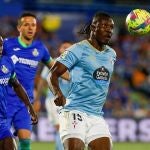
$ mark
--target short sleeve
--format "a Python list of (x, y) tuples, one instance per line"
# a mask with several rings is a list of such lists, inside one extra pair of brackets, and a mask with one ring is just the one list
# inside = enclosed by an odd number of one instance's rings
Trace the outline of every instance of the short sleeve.
[(16, 79), (16, 75), (15, 71), (13, 71), (10, 78), (12, 80)]
[(12, 68), (11, 77), (9, 77), (13, 79), (16, 78), (15, 66), (16, 62), (15, 60), (14, 62), (14, 58), (11, 57), (10, 59)]
[(47, 47), (42, 44), (44, 54), (42, 60), (42, 61), (44, 64), (48, 64), (51, 60), (52, 59), (48, 50), (49, 49), (45, 48)]
[(9, 81), (12, 82), (17, 78), (16, 75), (15, 69), (15, 65), (13, 64), (15, 64), (13, 58), (8, 59), (10, 60), (11, 64), (11, 69), (12, 67), (10, 79)]
[(3, 55), (7, 55), (7, 49), (8, 51), (7, 44), (7, 40), (9, 39), (4, 39), (3, 44), (3, 49), (2, 53)]
[(81, 60), (83, 49), (81, 46), (82, 45), (76, 44), (74, 44), (74, 45), (68, 48), (64, 53), (60, 55), (61, 56), (57, 58), (56, 61), (58, 61), (66, 66), (69, 70), (76, 64)]

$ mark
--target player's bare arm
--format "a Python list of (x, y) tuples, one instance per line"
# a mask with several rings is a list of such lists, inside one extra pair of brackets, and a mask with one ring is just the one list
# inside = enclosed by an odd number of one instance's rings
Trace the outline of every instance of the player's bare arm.
[(10, 84), (13, 86), (14, 90), (16, 93), (25, 104), (28, 109), (29, 112), (31, 116), (32, 122), (33, 124), (37, 124), (38, 120), (37, 116), (33, 108), (31, 102), (30, 104), (30, 100), (26, 92), (22, 86), (16, 78), (12, 79), (10, 79)]
[[(70, 79), (70, 75), (68, 71), (64, 72), (61, 76), (61, 78), (62, 78), (69, 81)], [(56, 61), (53, 59), (51, 59), (50, 63), (47, 65), (50, 70), (54, 65)]]
[[(35, 98), (33, 106), (35, 111), (38, 112), (40, 111), (41, 104), (40, 100), (41, 92), (43, 87), (44, 81), (42, 79), (39, 81), (36, 91), (37, 89), (35, 96)], [(70, 80), (70, 75), (68, 71), (65, 72), (65, 73), (61, 75), (62, 78), (66, 80)], [(55, 62), (55, 60), (51, 58), (51, 61), (47, 64), (45, 65), (50, 69), (54, 66)]]
[(64, 106), (66, 102), (66, 100), (61, 91), (59, 87), (59, 85), (58, 78), (67, 71), (67, 67), (62, 64), (61, 63), (56, 61), (54, 65), (51, 69), (47, 79), (50, 90), (51, 90), (55, 97), (55, 100), (54, 101), (57, 106)]

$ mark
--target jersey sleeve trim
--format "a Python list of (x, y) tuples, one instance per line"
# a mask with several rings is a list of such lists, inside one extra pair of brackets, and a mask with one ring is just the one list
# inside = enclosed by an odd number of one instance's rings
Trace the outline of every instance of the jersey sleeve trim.
[(21, 46), (25, 48), (29, 47), (28, 46), (27, 44), (22, 41), (20, 37), (18, 37), (18, 41)]
[(52, 60), (51, 56), (47, 61), (43, 62), (46, 64), (49, 64)]
[(14, 72), (11, 78), (14, 79), (16, 78), (16, 73)]

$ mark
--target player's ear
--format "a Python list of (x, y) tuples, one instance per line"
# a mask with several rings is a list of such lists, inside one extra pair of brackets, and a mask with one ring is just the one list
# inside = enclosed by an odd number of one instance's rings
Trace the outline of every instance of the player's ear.
[(20, 29), (17, 25), (17, 30), (20, 31)]
[(20, 31), (20, 27), (21, 26), (17, 25), (17, 30)]

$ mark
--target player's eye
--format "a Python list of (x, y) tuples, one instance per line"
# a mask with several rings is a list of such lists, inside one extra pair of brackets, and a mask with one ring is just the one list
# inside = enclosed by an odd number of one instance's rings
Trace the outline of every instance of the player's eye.
[(26, 26), (26, 27), (30, 25), (26, 23), (27, 24), (22, 25), (25, 26)]
[(32, 27), (35, 27), (36, 25), (37, 24), (32, 24)]

